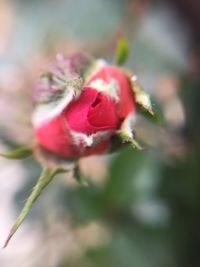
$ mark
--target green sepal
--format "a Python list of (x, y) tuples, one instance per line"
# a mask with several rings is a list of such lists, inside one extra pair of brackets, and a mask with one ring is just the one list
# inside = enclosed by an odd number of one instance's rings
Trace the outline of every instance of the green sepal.
[(126, 69), (126, 74), (132, 85), (132, 89), (135, 97), (135, 100), (137, 108), (137, 112), (150, 121), (157, 124), (161, 124), (163, 121), (163, 117), (161, 109), (156, 101), (144, 90), (138, 85), (137, 81), (137, 77), (131, 73), (132, 72), (128, 70), (128, 72)]
[(154, 104), (154, 114), (149, 113), (147, 109), (146, 109), (142, 106), (137, 104), (137, 112), (141, 115), (146, 119), (149, 121), (158, 125), (162, 124), (163, 119), (162, 118), (161, 111), (158, 111), (156, 106), (158, 105)]
[(0, 156), (5, 158), (12, 159), (24, 159), (32, 155), (33, 153), (33, 152), (32, 148), (28, 147), (24, 147), (26, 146), (18, 148), (17, 149), (9, 153), (0, 153)]
[(116, 64), (119, 66), (123, 65), (127, 59), (129, 54), (129, 47), (127, 39), (125, 37), (121, 37), (119, 40), (117, 45), (115, 59), (116, 57)]
[(140, 108), (141, 106), (141, 109), (148, 113), (149, 113), (149, 115), (153, 116), (155, 115), (153, 110), (151, 100), (150, 95), (146, 92), (139, 86), (135, 83), (133, 83), (132, 89), (133, 89), (135, 96), (136, 103)]
[(135, 139), (131, 137), (127, 134), (126, 133), (121, 131), (121, 132), (118, 133), (119, 136), (123, 143), (127, 143), (129, 144), (135, 149), (142, 151), (147, 150), (139, 144), (136, 139)]
[(81, 172), (79, 167), (78, 164), (77, 164), (74, 169), (74, 177), (77, 182), (83, 187), (87, 187), (89, 186), (88, 182), (84, 176)]
[(50, 168), (45, 168), (41, 174), (35, 186), (32, 191), (32, 192), (26, 201), (24, 206), (15, 223), (11, 229), (7, 239), (6, 239), (5, 243), (3, 247), (4, 248), (6, 247), (13, 236), (18, 229), (21, 225), (29, 213), (34, 203), (48, 184), (52, 181), (55, 176), (61, 173), (67, 172), (67, 170), (60, 168), (58, 168), (54, 170), (48, 169)]

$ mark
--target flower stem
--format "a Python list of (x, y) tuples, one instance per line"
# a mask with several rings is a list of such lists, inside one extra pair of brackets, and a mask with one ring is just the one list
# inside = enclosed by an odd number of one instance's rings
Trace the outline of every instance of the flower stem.
[(27, 216), (34, 203), (48, 184), (52, 181), (55, 176), (60, 173), (67, 172), (67, 170), (66, 169), (58, 168), (54, 170), (52, 170), (48, 168), (44, 168), (42, 173), (38, 180), (38, 181), (33, 189), (24, 206), (15, 223), (11, 229), (7, 239), (6, 240), (4, 245), (3, 248), (7, 247), (8, 244), (11, 239), (20, 226), (23, 222)]

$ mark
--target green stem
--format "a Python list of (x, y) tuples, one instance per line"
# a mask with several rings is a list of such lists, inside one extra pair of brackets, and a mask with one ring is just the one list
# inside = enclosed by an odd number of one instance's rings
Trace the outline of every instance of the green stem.
[(52, 171), (51, 169), (47, 168), (45, 168), (42, 173), (38, 180), (38, 181), (33, 189), (32, 193), (31, 193), (26, 202), (24, 206), (15, 223), (11, 229), (7, 239), (6, 240), (3, 248), (5, 248), (8, 244), (10, 240), (15, 233), (23, 222), (27, 216), (34, 203), (48, 184), (52, 181), (55, 176), (60, 173), (67, 172), (67, 170), (59, 168)]

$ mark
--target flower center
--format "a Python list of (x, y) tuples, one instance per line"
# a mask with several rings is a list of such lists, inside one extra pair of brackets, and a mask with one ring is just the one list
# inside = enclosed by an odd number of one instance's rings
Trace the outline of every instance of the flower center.
[(95, 100), (92, 104), (91, 106), (94, 108), (101, 102), (101, 97), (100, 99), (99, 93)]

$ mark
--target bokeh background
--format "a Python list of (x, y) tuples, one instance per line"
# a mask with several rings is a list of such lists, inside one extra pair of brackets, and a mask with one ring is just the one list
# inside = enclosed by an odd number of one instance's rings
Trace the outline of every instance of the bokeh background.
[[(138, 76), (140, 83), (154, 98), (161, 110), (163, 119), (161, 125), (155, 125), (142, 118), (138, 118), (138, 136), (144, 140), (150, 148), (147, 152), (139, 152), (127, 148), (116, 154), (103, 157), (92, 157), (81, 161), (82, 170), (90, 180), (91, 186), (83, 189), (69, 176), (58, 176), (46, 190), (34, 206), (28, 218), (11, 242), (7, 249), (0, 251), (0, 266), (5, 267), (15, 266), (28, 267), (146, 267), (200, 267), (200, 126), (199, 122), (200, 102), (200, 0), (57, 0), (0, 0), (0, 151), (8, 151), (22, 144), (29, 144), (33, 136), (30, 119), (32, 108), (31, 91), (41, 71), (57, 54), (82, 49), (96, 56), (107, 58), (112, 64), (118, 37), (122, 32), (129, 40), (131, 54), (126, 64)], [(39, 164), (31, 158), (21, 162), (0, 159), (0, 243), (3, 244), (11, 226), (30, 192), (41, 170)]]

